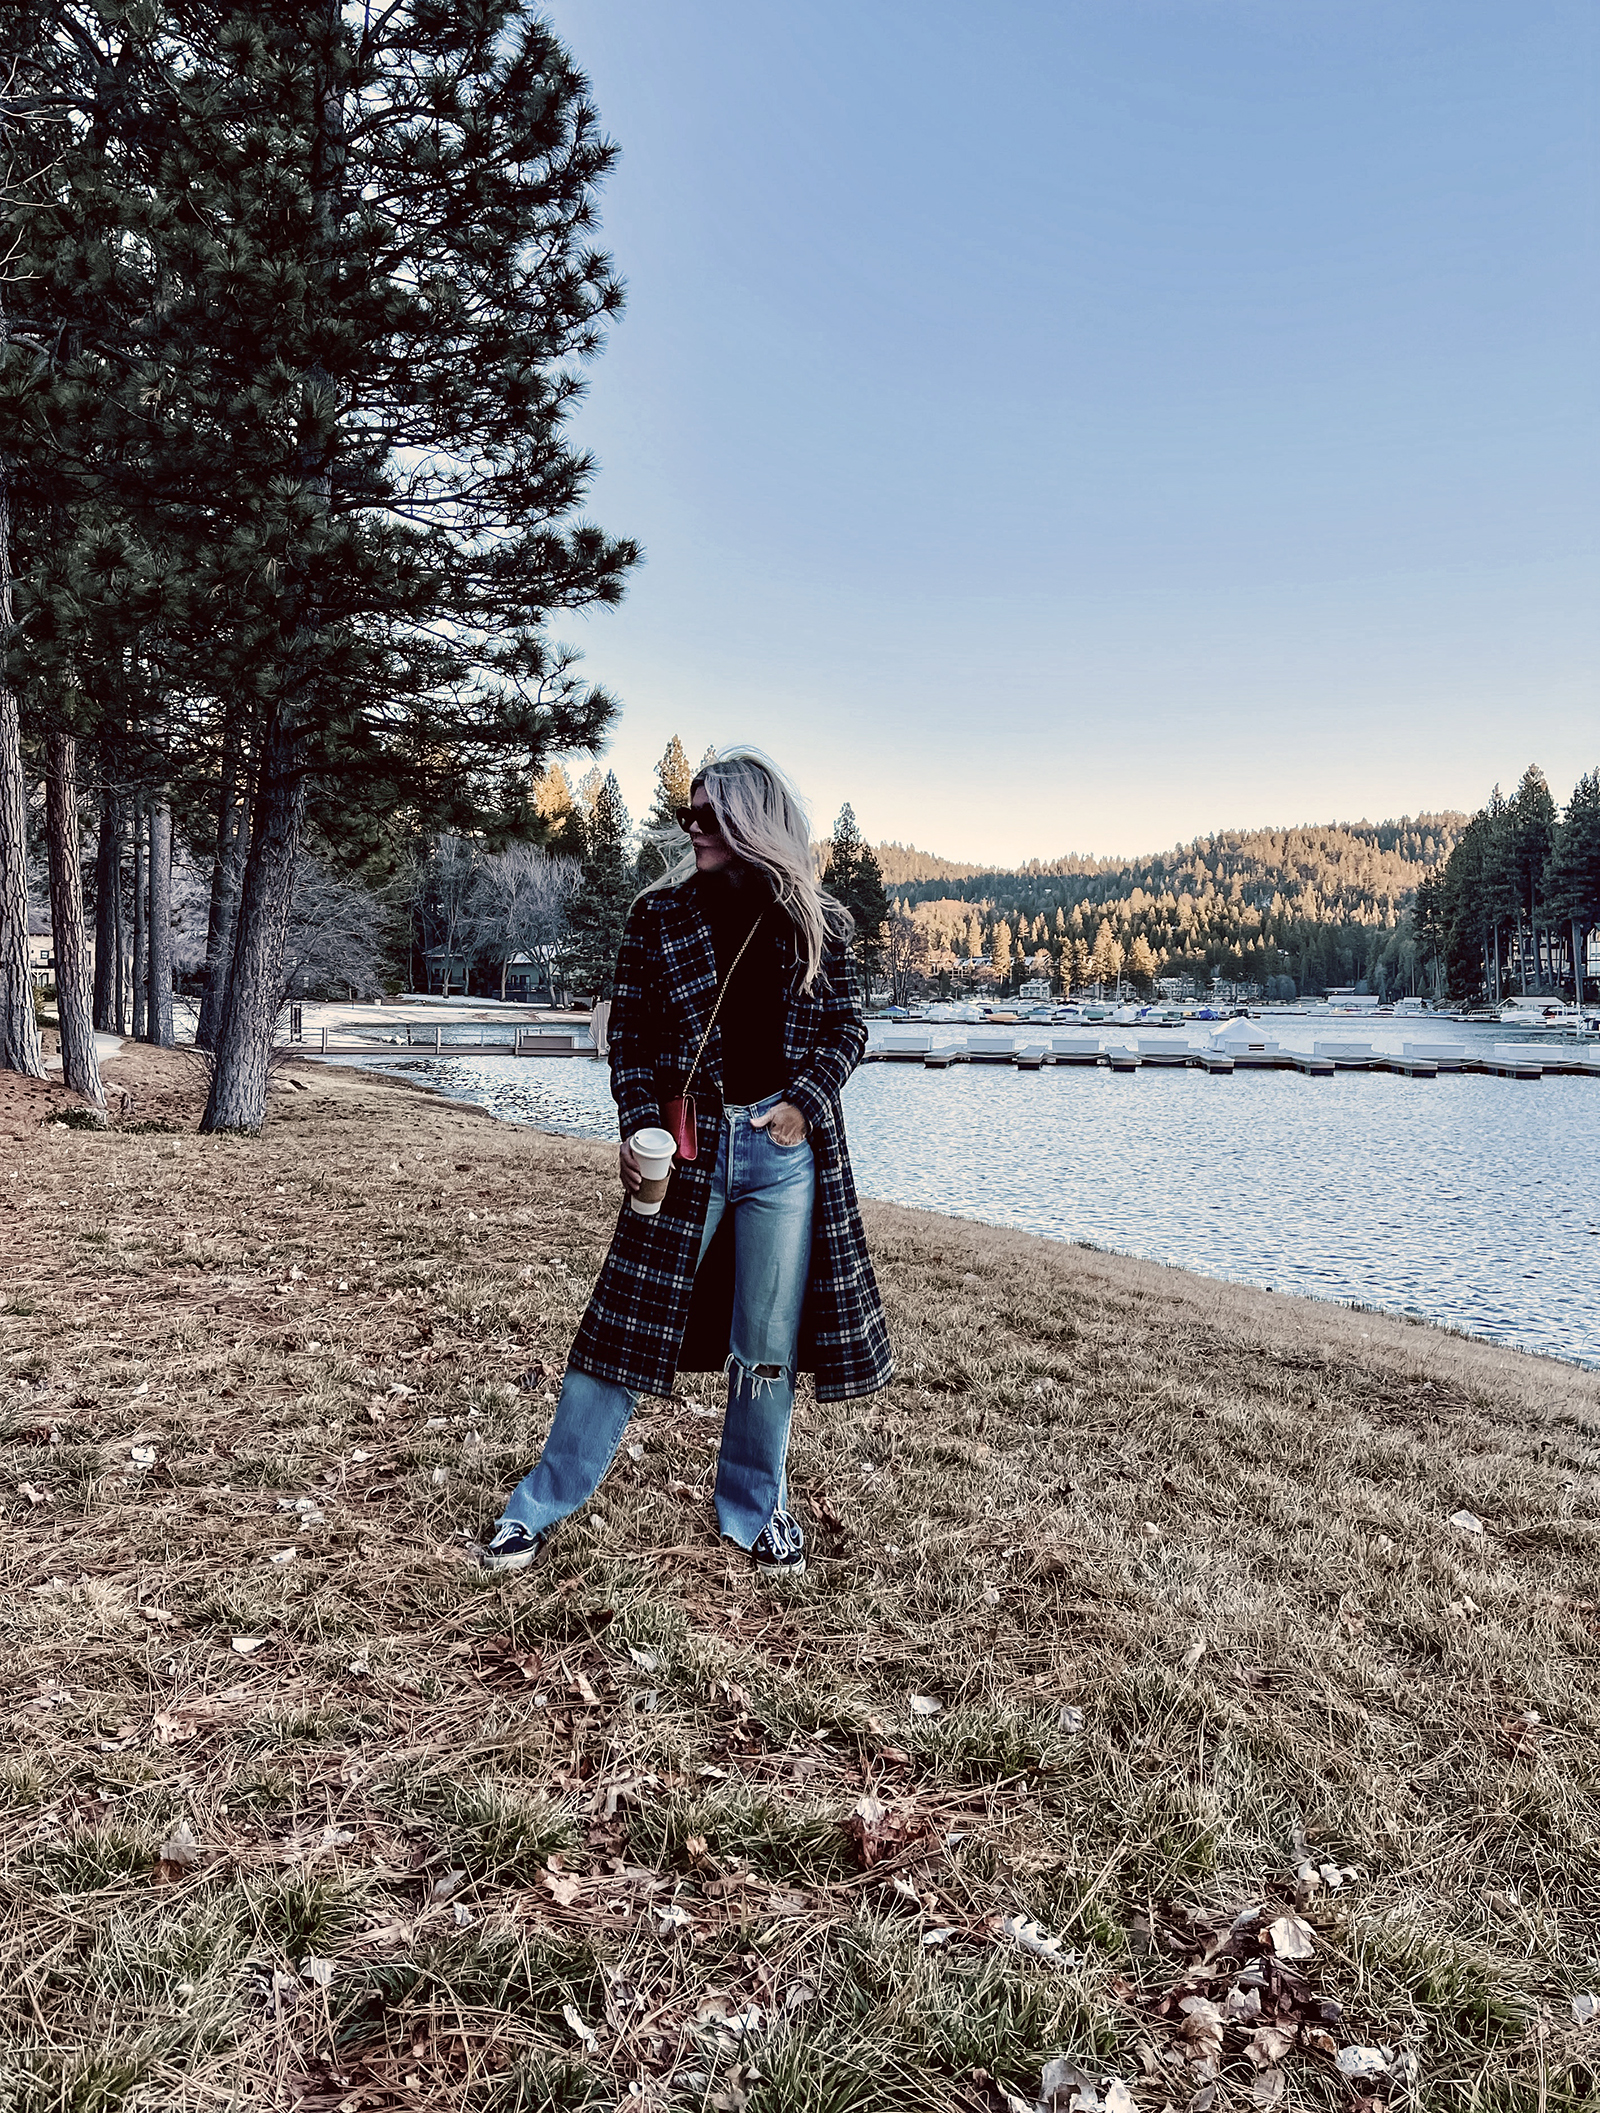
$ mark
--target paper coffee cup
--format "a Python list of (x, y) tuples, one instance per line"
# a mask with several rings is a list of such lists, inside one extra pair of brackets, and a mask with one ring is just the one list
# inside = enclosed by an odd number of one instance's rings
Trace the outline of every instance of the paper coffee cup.
[(644, 1128), (631, 1139), (633, 1153), (644, 1177), (640, 1189), (629, 1198), (631, 1208), (638, 1214), (649, 1216), (658, 1214), (669, 1185), (676, 1143), (671, 1133), (661, 1128)]

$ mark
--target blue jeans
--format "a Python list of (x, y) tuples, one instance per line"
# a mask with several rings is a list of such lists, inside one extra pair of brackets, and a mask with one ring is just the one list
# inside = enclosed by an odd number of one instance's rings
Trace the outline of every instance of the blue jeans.
[[(774, 1513), (786, 1505), (785, 1463), (793, 1405), (799, 1327), (810, 1259), (815, 1173), (811, 1144), (780, 1147), (750, 1117), (771, 1111), (783, 1097), (775, 1093), (751, 1107), (725, 1107), (697, 1268), (728, 1208), (734, 1213), (735, 1283), (726, 1408), (715, 1493), (719, 1530), (743, 1548), (751, 1547)], [(638, 1398), (622, 1385), (569, 1368), (541, 1457), (512, 1493), (500, 1521), (540, 1533), (580, 1508), (593, 1495), (615, 1455)]]

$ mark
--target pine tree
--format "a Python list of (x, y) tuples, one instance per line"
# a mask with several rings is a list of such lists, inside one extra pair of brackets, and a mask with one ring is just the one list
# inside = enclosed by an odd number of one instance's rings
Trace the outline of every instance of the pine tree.
[(587, 831), (588, 840), (578, 886), (570, 902), (563, 965), (567, 981), (584, 996), (611, 997), (616, 959), (629, 909), (637, 891), (630, 850), (631, 822), (615, 775), (608, 773), (599, 787)]
[(678, 810), (689, 805), (694, 775), (679, 737), (675, 733), (655, 767), (656, 793), (647, 821), (650, 826), (667, 827), (676, 824)]
[(533, 806), (553, 855), (581, 857), (586, 843), (584, 820), (566, 773), (560, 762), (552, 762), (533, 780)]
[(1543, 882), (1556, 828), (1556, 807), (1543, 774), (1536, 766), (1529, 766), (1520, 781), (1512, 803), (1511, 826), (1511, 855), (1517, 903), (1516, 920), (1519, 927), (1525, 913), (1528, 927), (1528, 948), (1518, 947), (1523, 991), (1527, 988), (1528, 956), (1532, 953), (1537, 981)]
[(690, 804), (694, 773), (678, 736), (674, 735), (655, 767), (656, 789), (651, 809), (644, 823), (645, 833), (638, 858), (638, 882), (643, 887), (661, 876), (668, 869), (668, 856), (658, 838), (670, 844), (679, 828), (677, 813)]
[(890, 906), (878, 859), (862, 837), (851, 804), (845, 804), (836, 820), (822, 887), (852, 913), (855, 924), (853, 945), (869, 988), (881, 971)]
[(1568, 926), (1577, 1005), (1582, 1006), (1587, 935), (1600, 925), (1600, 772), (1589, 772), (1577, 782), (1560, 823), (1556, 827), (1543, 885), (1551, 917)]

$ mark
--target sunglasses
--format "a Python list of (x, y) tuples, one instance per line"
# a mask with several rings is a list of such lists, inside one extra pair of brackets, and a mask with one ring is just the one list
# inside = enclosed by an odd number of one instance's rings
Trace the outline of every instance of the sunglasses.
[(697, 827), (701, 833), (709, 837), (720, 836), (722, 832), (716, 816), (710, 805), (708, 803), (676, 808), (675, 817), (680, 828), (687, 834)]

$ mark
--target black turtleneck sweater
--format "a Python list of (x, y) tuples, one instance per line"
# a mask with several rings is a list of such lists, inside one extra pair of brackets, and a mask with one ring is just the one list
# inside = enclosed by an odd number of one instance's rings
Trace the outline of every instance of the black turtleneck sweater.
[(732, 1106), (750, 1105), (783, 1089), (788, 1082), (783, 1033), (786, 982), (792, 949), (782, 946), (789, 920), (775, 901), (771, 885), (763, 874), (747, 871), (738, 885), (732, 883), (725, 870), (696, 876), (696, 887), (713, 935), (720, 988), (758, 915), (762, 924), (734, 970), (717, 1019), (721, 1037), (724, 1100)]

